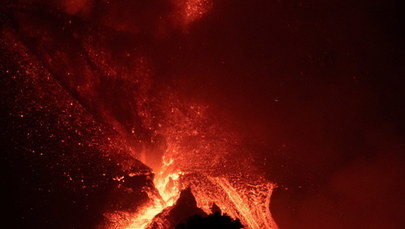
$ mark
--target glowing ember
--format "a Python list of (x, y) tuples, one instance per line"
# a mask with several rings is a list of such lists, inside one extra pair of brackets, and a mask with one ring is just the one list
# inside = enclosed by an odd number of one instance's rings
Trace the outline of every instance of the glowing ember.
[(180, 1), (176, 0), (172, 3), (178, 8), (176, 9), (174, 17), (177, 18), (178, 22), (184, 26), (187, 26), (193, 22), (196, 21), (200, 19), (210, 11), (213, 6), (213, 4), (212, 0), (184, 0)]
[(187, 22), (191, 22), (201, 18), (210, 8), (212, 6), (212, 2), (208, 0), (189, 0), (185, 1), (185, 19)]

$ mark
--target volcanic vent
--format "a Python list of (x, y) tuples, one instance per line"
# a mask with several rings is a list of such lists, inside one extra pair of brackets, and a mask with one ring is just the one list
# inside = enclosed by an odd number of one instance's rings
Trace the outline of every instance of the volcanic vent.
[[(234, 218), (239, 218), (246, 228), (277, 228), (269, 211), (270, 197), (274, 185), (264, 179), (251, 163), (248, 158), (244, 157), (245, 153), (240, 139), (234, 134), (221, 128), (210, 116), (208, 107), (194, 104), (185, 106), (186, 102), (181, 103), (169, 95), (169, 111), (164, 123), (159, 130), (159, 135), (164, 136), (166, 149), (163, 154), (161, 167), (155, 168), (156, 174), (154, 181), (157, 191), (147, 191), (150, 201), (140, 208), (137, 212), (127, 215), (127, 218), (132, 218), (131, 224), (123, 225), (123, 228), (149, 228), (152, 224), (154, 228), (169, 228), (176, 226), (152, 220), (155, 216), (164, 212), (174, 204), (179, 197), (181, 190), (190, 189), (191, 194), (195, 196), (197, 207), (210, 215), (213, 204), (217, 205), (222, 211)], [(143, 157), (147, 160), (147, 152)], [(114, 219), (114, 213), (109, 217)], [(115, 216), (124, 214), (120, 212)]]

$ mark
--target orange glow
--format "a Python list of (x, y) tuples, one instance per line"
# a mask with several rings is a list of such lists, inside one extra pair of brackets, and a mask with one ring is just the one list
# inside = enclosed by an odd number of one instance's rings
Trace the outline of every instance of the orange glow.
[(178, 181), (180, 177), (183, 173), (179, 171), (175, 172), (170, 172), (169, 167), (173, 164), (174, 160), (171, 158), (167, 161), (166, 161), (164, 156), (163, 163), (163, 168), (158, 174), (155, 179), (154, 183), (156, 188), (159, 192), (166, 206), (172, 206), (175, 202), (177, 199), (180, 192), (179, 187)]
[[(154, 190), (145, 190), (150, 200), (136, 212), (116, 220), (112, 228), (139, 229), (148, 229), (152, 221), (162, 229), (169, 229), (171, 225), (165, 225), (156, 218), (165, 209), (174, 205), (179, 197), (181, 190), (190, 187), (199, 208), (208, 214), (212, 213), (211, 208), (214, 203), (225, 213), (231, 217), (240, 219), (245, 228), (256, 229), (274, 229), (278, 228), (272, 217), (269, 209), (270, 203), (270, 197), (275, 186), (260, 175), (261, 173), (252, 166), (246, 154), (239, 146), (240, 139), (233, 132), (224, 129), (209, 117), (209, 107), (196, 104), (182, 105), (178, 100), (169, 97), (169, 103), (165, 109), (169, 111), (166, 120), (162, 120), (162, 128), (158, 131), (167, 141), (160, 168), (155, 166)], [(143, 151), (144, 157), (152, 156), (153, 152)], [(119, 217), (115, 213), (115, 218)]]
[(169, 167), (173, 164), (173, 159), (166, 160), (165, 156), (163, 159), (163, 164), (162, 168), (157, 175), (154, 180), (154, 184), (159, 193), (147, 192), (151, 200), (151, 202), (142, 207), (140, 211), (136, 215), (133, 219), (130, 225), (125, 229), (142, 229), (147, 228), (148, 224), (152, 222), (153, 218), (161, 212), (166, 208), (172, 206), (178, 198), (180, 193), (178, 182), (179, 178), (182, 174), (182, 172), (168, 172)]

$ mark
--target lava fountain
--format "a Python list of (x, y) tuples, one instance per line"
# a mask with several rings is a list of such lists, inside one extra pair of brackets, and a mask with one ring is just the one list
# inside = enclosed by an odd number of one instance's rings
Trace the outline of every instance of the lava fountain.
[(166, 209), (170, 209), (176, 202), (182, 189), (190, 188), (197, 202), (197, 207), (201, 209), (207, 214), (212, 213), (212, 207), (215, 203), (222, 211), (233, 218), (240, 219), (245, 228), (259, 229), (266, 228), (272, 229), (277, 228), (269, 210), (271, 194), (276, 185), (266, 180), (254, 166), (248, 156), (247, 149), (242, 146), (237, 134), (227, 131), (210, 118), (209, 107), (194, 104), (183, 107), (187, 103), (177, 99), (177, 103), (173, 103), (173, 97), (167, 95), (170, 112), (165, 119), (165, 123), (158, 132), (166, 138), (166, 148), (162, 158), (162, 164), (160, 168), (155, 169), (154, 185), (157, 190), (147, 190), (150, 201), (141, 207), (137, 212), (127, 215), (126, 224), (119, 227), (115, 225), (111, 228), (171, 228), (175, 227), (168, 222), (162, 223), (158, 216)]
[[(154, 80), (159, 73), (154, 68), (154, 57), (149, 49), (141, 50), (140, 46), (128, 41), (121, 49), (115, 47), (119, 41), (132, 40), (137, 35), (136, 30), (123, 34), (129, 20), (117, 21), (116, 27), (106, 22), (93, 28), (94, 21), (60, 12), (45, 4), (47, 11), (18, 4), (5, 7), (16, 14), (2, 32), (1, 49), (14, 58), (4, 67), (7, 85), (15, 86), (19, 82), (21, 89), (9, 92), (16, 98), (9, 101), (10, 119), (15, 120), (16, 126), (26, 122), (29, 133), (23, 133), (21, 139), (37, 136), (39, 140), (20, 141), (25, 151), (34, 153), (40, 151), (39, 158), (45, 153), (63, 151), (67, 145), (74, 148), (65, 154), (49, 153), (50, 171), (61, 163), (65, 166), (60, 173), (73, 185), (65, 188), (65, 184), (54, 183), (56, 187), (71, 193), (81, 190), (86, 198), (96, 191), (104, 194), (106, 187), (117, 190), (126, 197), (130, 196), (134, 202), (120, 201), (131, 207), (108, 206), (103, 215), (109, 222), (100, 228), (152, 228), (172, 228), (176, 225), (161, 223), (160, 215), (176, 203), (182, 190), (189, 188), (195, 198), (197, 207), (209, 215), (214, 204), (231, 217), (240, 219), (244, 227), (253, 229), (278, 228), (269, 211), (270, 197), (275, 185), (267, 180), (261, 171), (255, 168), (249, 147), (243, 144), (243, 139), (238, 132), (224, 126), (223, 121), (209, 105), (177, 94), (176, 82), (169, 86), (165, 80)], [(186, 9), (177, 15), (174, 21), (183, 20), (182, 28), (201, 17), (213, 5), (207, 0), (187, 0), (176, 8)], [(89, 155), (90, 149), (104, 165), (112, 166), (114, 174), (108, 166), (102, 167), (103, 171), (83, 172), (83, 166), (87, 169), (93, 168)], [(126, 179), (137, 177), (139, 172), (146, 179), (144, 187), (122, 187)], [(103, 9), (114, 16), (114, 7), (107, 4)], [(146, 202), (135, 200), (133, 193), (139, 194)], [(142, 163), (142, 173), (133, 168)], [(35, 122), (23, 119), (32, 116)], [(72, 178), (73, 171), (78, 175)], [(78, 160), (70, 162), (71, 157)], [(155, 37), (151, 35), (146, 40)]]
[(150, 224), (154, 217), (163, 211), (164, 209), (173, 205), (177, 199), (180, 193), (178, 182), (181, 172), (171, 173), (166, 172), (168, 168), (173, 162), (172, 158), (169, 162), (163, 160), (163, 165), (162, 169), (158, 173), (154, 180), (154, 184), (158, 192), (153, 192), (148, 193), (149, 198), (150, 196), (151, 201), (141, 207), (140, 211), (135, 215), (131, 222), (130, 226), (125, 228), (132, 229), (142, 229), (146, 228)]

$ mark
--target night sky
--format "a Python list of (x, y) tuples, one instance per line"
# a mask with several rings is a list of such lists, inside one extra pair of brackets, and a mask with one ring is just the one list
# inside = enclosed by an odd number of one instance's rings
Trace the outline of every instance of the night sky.
[[(166, 112), (158, 104), (168, 91), (174, 91), (179, 98), (208, 106), (218, 123), (238, 134), (257, 169), (278, 186), (272, 194), (270, 208), (273, 216), (280, 229), (345, 228), (405, 228), (404, 174), (405, 164), (405, 57), (404, 16), (399, 1), (389, 0), (325, 1), (265, 0), (110, 0), (61, 0), (43, 1), (27, 0), (3, 1), (0, 6), (1, 138), (2, 177), (3, 205), (10, 228), (93, 228), (100, 220), (102, 209), (130, 209), (146, 198), (142, 193), (129, 197), (114, 188), (110, 178), (118, 175), (131, 164), (131, 169), (143, 172), (142, 178), (130, 185), (151, 186), (147, 178), (149, 169), (125, 153), (126, 147), (116, 147), (120, 141), (139, 147), (145, 139), (153, 140), (148, 149), (164, 147), (162, 136), (153, 134), (158, 124), (148, 119), (147, 113), (159, 118)], [(39, 159), (38, 152), (45, 154), (46, 159)], [(80, 182), (69, 183), (69, 176)], [(154, 156), (151, 163), (158, 163)], [(107, 198), (109, 203), (100, 203)]]

